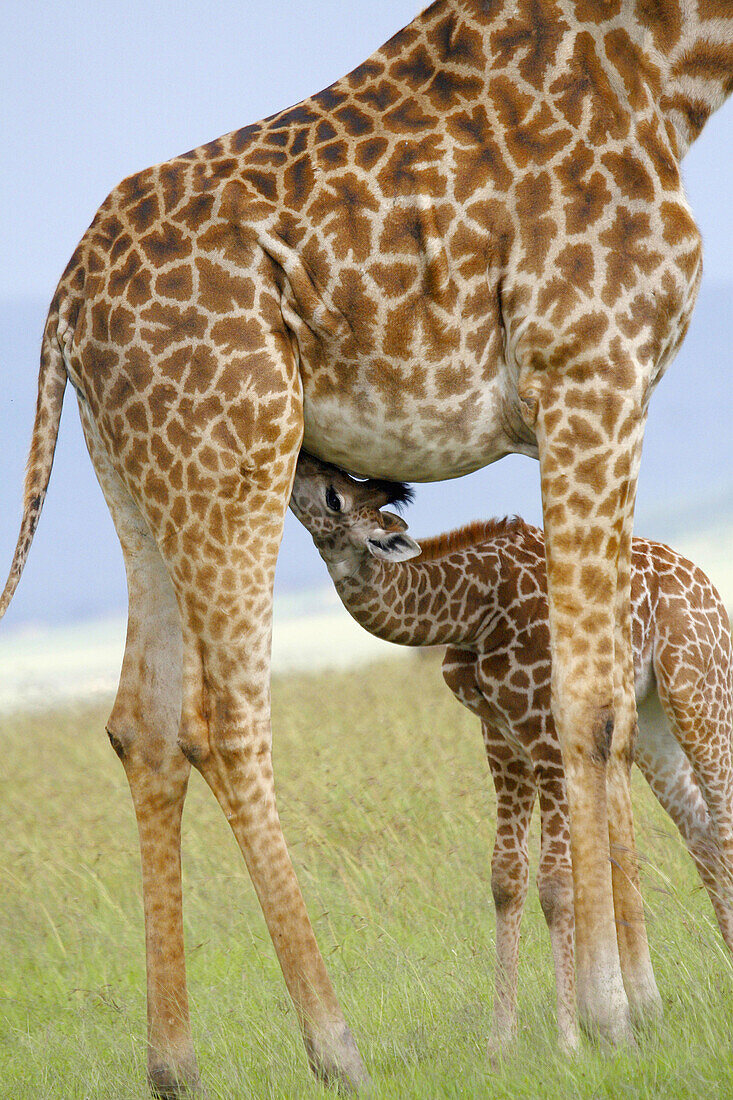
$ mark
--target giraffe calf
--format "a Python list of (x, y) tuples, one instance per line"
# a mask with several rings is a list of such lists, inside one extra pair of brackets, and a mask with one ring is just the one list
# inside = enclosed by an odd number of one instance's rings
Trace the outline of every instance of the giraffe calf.
[[(497, 953), (492, 1048), (501, 1051), (515, 1035), (519, 927), (528, 887), (528, 833), (534, 802), (539, 794), (542, 838), (538, 877), (540, 900), (549, 929), (556, 979), (560, 1045), (570, 1049), (576, 1045), (573, 942), (574, 920), (568, 809), (561, 751), (551, 712), (551, 666), (544, 539), (542, 532), (519, 519), (483, 521), (417, 545), (400, 517), (381, 509), (411, 500), (411, 490), (401, 483), (356, 479), (301, 452), (290, 507), (311, 534), (347, 610), (370, 634), (408, 646), (446, 645), (442, 674), (459, 701), (479, 716), (497, 798), (497, 823), (491, 882), (496, 911)], [(678, 827), (710, 896), (726, 945), (733, 951), (733, 766), (731, 756), (731, 639), (727, 615), (717, 591), (700, 569), (664, 545), (637, 538), (632, 545), (632, 629), (636, 695), (642, 721), (634, 758), (658, 800)]]

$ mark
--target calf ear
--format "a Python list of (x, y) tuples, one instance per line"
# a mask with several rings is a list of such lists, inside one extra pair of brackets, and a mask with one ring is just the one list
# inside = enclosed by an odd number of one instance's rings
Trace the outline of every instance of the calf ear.
[(376, 530), (374, 535), (367, 538), (367, 547), (372, 556), (378, 559), (391, 562), (397, 562), (409, 560), (420, 555), (421, 549), (418, 543), (409, 536), (400, 531)]
[(380, 510), (379, 514), (382, 528), (386, 531), (391, 532), (403, 532), (408, 529), (408, 525), (403, 518), (396, 514), (389, 511)]

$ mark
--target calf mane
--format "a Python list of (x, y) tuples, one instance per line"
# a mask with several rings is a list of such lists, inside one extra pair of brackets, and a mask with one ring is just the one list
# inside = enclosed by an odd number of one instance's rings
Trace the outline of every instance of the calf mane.
[(416, 564), (421, 562), (441, 559), (451, 553), (482, 545), (496, 538), (522, 536), (536, 542), (538, 532), (518, 516), (474, 521), (460, 528), (426, 539), (418, 538), (422, 553), (419, 558), (415, 559)]

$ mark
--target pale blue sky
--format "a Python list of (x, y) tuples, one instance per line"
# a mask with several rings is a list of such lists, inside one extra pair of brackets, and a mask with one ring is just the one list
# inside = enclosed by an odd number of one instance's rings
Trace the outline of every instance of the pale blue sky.
[[(22, 476), (35, 396), (38, 346), (47, 303), (68, 258), (107, 192), (124, 176), (293, 103), (351, 69), (416, 14), (421, 0), (318, 0), (128, 1), (3, 0), (0, 42), (0, 134), (3, 170), (0, 174), (0, 437), (4, 444), (0, 468), (0, 572), (4, 577), (16, 536)], [(673, 365), (654, 400), (639, 499), (648, 514), (683, 497), (701, 497), (714, 486), (733, 482), (731, 375), (733, 371), (733, 102), (710, 121), (684, 165), (688, 191), (706, 243), (706, 287), (727, 282), (729, 290), (713, 294), (686, 356)], [(9, 619), (80, 616), (123, 606), (123, 573), (114, 535), (81, 442), (74, 405), (67, 397), (56, 469), (29, 566)], [(514, 457), (458, 483), (421, 488), (410, 518), (414, 530), (424, 534), (479, 516), (519, 510), (535, 521), (540, 517), (536, 463)], [(305, 537), (292, 520), (286, 532), (282, 576), (294, 578), (303, 561), (308, 580), (327, 580)]]

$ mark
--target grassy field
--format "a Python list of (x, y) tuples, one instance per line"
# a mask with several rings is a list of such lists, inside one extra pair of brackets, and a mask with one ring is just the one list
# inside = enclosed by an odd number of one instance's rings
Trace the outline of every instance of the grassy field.
[[(534, 893), (525, 916), (520, 981), (521, 1033), (514, 1056), (494, 1071), (485, 1056), (492, 997), (493, 914), (488, 883), (494, 800), (476, 723), (443, 688), (435, 655), (369, 666), (364, 671), (289, 677), (274, 683), (275, 765), (284, 827), (322, 950), (375, 1084), (373, 1097), (542, 1097), (733, 1097), (733, 971), (690, 860), (640, 778), (636, 785), (637, 828), (644, 869), (653, 959), (667, 1014), (663, 1026), (642, 1038), (638, 1051), (604, 1055), (589, 1045), (570, 1062), (555, 1053), (553, 986), (546, 929)], [(145, 1098), (144, 957), (136, 830), (124, 774), (103, 733), (109, 707), (1, 719), (0, 876), (0, 1096), (14, 1099)], [(193, 1025), (199, 1060), (212, 1099), (326, 1096), (309, 1076), (295, 1021), (254, 894), (225, 820), (197, 775), (193, 777), (186, 811), (184, 861), (187, 941)]]

